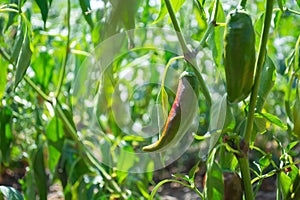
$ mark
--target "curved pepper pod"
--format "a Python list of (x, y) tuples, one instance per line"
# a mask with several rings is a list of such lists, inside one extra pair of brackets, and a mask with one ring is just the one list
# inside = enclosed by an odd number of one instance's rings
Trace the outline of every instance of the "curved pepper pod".
[(226, 78), (226, 88), (228, 96), (228, 101), (232, 103), (237, 103), (245, 99), (249, 94), (251, 90), (254, 83), (255, 61), (255, 35), (251, 19), (249, 15), (245, 11), (239, 10), (234, 10), (228, 14), (224, 34), (224, 62)]
[(158, 141), (150, 145), (143, 147), (143, 151), (150, 152), (158, 152), (163, 151), (171, 147), (181, 140), (192, 124), (198, 110), (198, 80), (193, 74), (188, 72), (184, 72), (181, 76), (179, 82), (176, 94), (176, 97), (174, 101), (161, 135)]

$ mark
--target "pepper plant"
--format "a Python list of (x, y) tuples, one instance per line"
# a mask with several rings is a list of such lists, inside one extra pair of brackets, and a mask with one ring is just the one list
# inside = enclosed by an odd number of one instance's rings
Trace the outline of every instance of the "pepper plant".
[[(160, 188), (172, 182), (188, 188), (202, 199), (254, 199), (265, 179), (275, 177), (276, 199), (300, 199), (299, 143), (300, 132), (300, 95), (299, 90), (300, 64), (300, 1), (270, 0), (259, 1), (183, 0), (80, 0), (76, 1), (38, 0), (1, 0), (0, 8), (0, 199), (49, 199), (49, 188), (56, 184), (61, 187), (64, 199), (155, 199)], [(193, 163), (187, 174), (179, 171), (168, 178), (160, 179), (159, 171), (164, 169), (191, 151), (196, 152), (191, 159)], [(22, 173), (14, 184), (5, 182), (5, 177), (13, 172), (13, 178), (21, 168)], [(204, 178), (200, 184), (198, 177), (201, 169), (205, 169)]]

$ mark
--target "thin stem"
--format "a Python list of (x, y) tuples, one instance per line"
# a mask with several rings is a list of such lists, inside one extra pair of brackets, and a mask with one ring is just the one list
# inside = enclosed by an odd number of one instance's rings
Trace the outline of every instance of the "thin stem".
[(174, 11), (171, 3), (170, 0), (164, 0), (167, 7), (168, 11), (170, 17), (175, 30), (179, 41), (184, 54), (184, 55), (190, 53), (189, 49), (188, 48), (185, 40), (180, 27), (176, 18), (175, 13)]
[(295, 10), (284, 7), (283, 10), (282, 10), (279, 8), (274, 8), (273, 10), (274, 12), (278, 11), (282, 11), (283, 13), (289, 12), (293, 14), (300, 15), (300, 12)]
[[(199, 71), (198, 71), (196, 59), (195, 60), (196, 54), (192, 52), (188, 49), (188, 48), (185, 40), (182, 33), (180, 26), (179, 26), (173, 9), (170, 0), (165, 0), (166, 5), (173, 25), (175, 30), (182, 49), (183, 51), (184, 56), (186, 60), (190, 65), (195, 73), (196, 76), (199, 81), (200, 87), (204, 95), (209, 106), (211, 106), (211, 97), (209, 91), (203, 78)], [(216, 0), (217, 3), (220, 0)]]
[(7, 60), (10, 64), (14, 64), (13, 63), (9, 57), (11, 57), (7, 54), (8, 53), (1, 48), (0, 49), (0, 55), (2, 55), (5, 60)]
[(205, 44), (207, 39), (213, 30), (216, 25), (217, 25), (216, 23), (217, 13), (218, 15), (219, 0), (215, 0), (215, 2), (211, 17), (209, 20), (209, 24), (208, 27), (201, 40), (198, 47), (195, 50), (196, 55)]
[(300, 160), (298, 160), (288, 165), (285, 165), (284, 167), (270, 171), (269, 173), (265, 174), (262, 175), (253, 179), (252, 179), (251, 183), (254, 184), (254, 183), (263, 179), (268, 178), (272, 176), (285, 170), (286, 169), (291, 167), (299, 163), (300, 163)]
[(0, 12), (10, 12), (19, 13), (19, 11), (15, 9), (9, 8), (3, 8), (5, 9), (0, 9)]
[(24, 78), (24, 79), (37, 93), (46, 101), (52, 104), (51, 98), (40, 89), (29, 77), (25, 75)]
[(297, 11), (287, 8), (284, 9), (285, 12), (289, 12), (297, 15), (300, 15), (300, 12), (298, 11)]
[(206, 83), (201, 74), (198, 70), (197, 65), (196, 59), (194, 58), (192, 58), (188, 60), (189, 65), (191, 66), (199, 82), (200, 87), (203, 94), (206, 100), (209, 107), (212, 105), (212, 102), (210, 93), (207, 87)]
[(215, 26), (213, 23), (209, 23), (208, 27), (201, 40), (198, 47), (195, 49), (195, 53), (198, 54), (200, 50), (205, 44), (207, 39), (211, 33), (213, 29)]
[(246, 124), (246, 128), (244, 133), (245, 139), (245, 141), (247, 145), (250, 143), (253, 126), (254, 117), (255, 109), (257, 98), (258, 90), (260, 82), (260, 78), (264, 61), (266, 52), (266, 46), (268, 38), (269, 30), (271, 22), (273, 5), (274, 0), (267, 0), (266, 11), (264, 22), (263, 31), (261, 37), (259, 51), (258, 57), (256, 61), (256, 67), (255, 65), (256, 71), (255, 80), (250, 99), (249, 111), (248, 112)]
[(71, 28), (70, 23), (71, 5), (70, 0), (68, 0), (67, 5), (67, 28), (68, 32), (67, 37), (67, 42), (66, 46), (65, 55), (63, 61), (63, 62), (59, 76), (59, 79), (57, 89), (55, 93), (55, 97), (57, 97), (60, 93), (62, 86), (66, 71), (67, 60), (68, 60), (70, 49), (70, 36)]
[(158, 188), (162, 186), (163, 184), (173, 182), (183, 185), (183, 186), (191, 189), (195, 191), (202, 200), (204, 197), (202, 193), (195, 187), (190, 186), (190, 185), (178, 180), (174, 179), (166, 179), (162, 181), (157, 184), (153, 189), (149, 198), (150, 200), (154, 199), (154, 197), (157, 192)]
[(242, 178), (243, 182), (243, 185), (245, 193), (245, 199), (248, 200), (253, 200), (254, 198), (253, 191), (251, 183), (250, 169), (249, 165), (248, 156), (244, 156), (246, 157), (242, 157), (238, 158), (239, 165), (241, 169)]

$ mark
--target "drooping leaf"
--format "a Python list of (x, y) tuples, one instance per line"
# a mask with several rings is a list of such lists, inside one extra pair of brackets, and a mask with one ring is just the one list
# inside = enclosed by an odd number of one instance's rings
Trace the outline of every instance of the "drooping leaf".
[(21, 25), (21, 29), (19, 33), (19, 39), (15, 42), (17, 42), (15, 48), (14, 47), (13, 57), (15, 52), (16, 58), (16, 72), (14, 88), (16, 88), (19, 83), (23, 78), (26, 72), (26, 71), (30, 64), (31, 60), (32, 53), (30, 45), (29, 31), (28, 27), (24, 24), (24, 26)]
[(94, 25), (91, 14), (90, 0), (79, 0), (80, 5), (82, 12), (83, 15), (85, 19), (91, 28), (92, 30), (94, 26)]
[(224, 183), (222, 171), (215, 159), (216, 151), (215, 149), (214, 149), (211, 154), (210, 158), (209, 158), (207, 166), (206, 179), (205, 190), (206, 198), (208, 199), (221, 200), (223, 199), (224, 191)]
[(12, 49), (11, 58), (11, 60), (15, 65), (17, 61), (21, 50), (24, 39), (25, 31), (26, 28), (24, 23), (21, 17), (20, 24), (19, 22), (18, 27), (16, 39), (14, 43), (14, 45)]
[[(213, 58), (215, 62), (216, 66), (218, 66), (218, 67), (222, 65), (223, 53), (222, 55), (223, 49), (223, 42), (224, 28), (219, 26), (219, 27), (214, 28), (208, 39), (208, 45), (209, 47), (212, 51)], [(218, 7), (218, 12), (216, 20), (219, 22), (220, 21), (225, 21), (225, 17), (224, 10), (223, 10), (221, 2), (219, 2)], [(210, 10), (212, 10), (214, 4), (214, 0), (211, 5)]]
[[(158, 16), (154, 22), (152, 23), (158, 23), (160, 21), (167, 15), (168, 11), (167, 7), (164, 0), (161, 0), (161, 3), (160, 12)], [(186, 0), (170, 0), (171, 3), (174, 11), (176, 13), (181, 7), (185, 1)]]
[(287, 125), (282, 122), (278, 117), (269, 113), (256, 113), (256, 114), (261, 116), (265, 118), (265, 119), (269, 121), (273, 124), (276, 125), (281, 128), (285, 130), (287, 130)]
[(35, 0), (37, 4), (40, 9), (42, 17), (42, 19), (44, 23), (44, 28), (46, 25), (46, 20), (47, 22), (49, 8), (48, 4), (48, 0)]
[(46, 200), (47, 198), (47, 190), (48, 192), (47, 183), (47, 176), (45, 170), (44, 158), (43, 145), (41, 145), (33, 152), (32, 159), (32, 163), (33, 167), (34, 175), (35, 180), (37, 189), (38, 189), (38, 193), (41, 200)]
[(273, 87), (275, 82), (276, 76), (276, 69), (274, 64), (272, 60), (267, 56), (266, 57), (260, 79), (260, 83), (258, 91), (258, 98), (257, 102), (256, 109), (260, 113), (262, 109), (267, 97), (269, 93)]
[(112, 12), (111, 10), (110, 16), (107, 22), (107, 27), (108, 27), (106, 31), (107, 36), (104, 36), (105, 38), (114, 34), (119, 31), (120, 27), (124, 27), (127, 32), (126, 32), (129, 38), (129, 43), (128, 47), (131, 48), (135, 47), (134, 41), (134, 33), (133, 29), (135, 28), (135, 17), (138, 7), (138, 5), (140, 1), (136, 0), (128, 0), (124, 1), (114, 0), (110, 0), (110, 1), (112, 5)]

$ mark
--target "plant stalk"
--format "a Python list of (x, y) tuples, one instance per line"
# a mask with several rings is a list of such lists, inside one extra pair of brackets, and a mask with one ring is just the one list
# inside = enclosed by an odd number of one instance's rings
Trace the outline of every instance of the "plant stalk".
[(261, 37), (259, 51), (258, 57), (256, 61), (256, 65), (255, 67), (256, 69), (255, 80), (250, 99), (249, 111), (248, 112), (246, 124), (246, 128), (244, 134), (246, 144), (249, 144), (251, 139), (251, 135), (253, 127), (254, 116), (257, 97), (260, 81), (261, 74), (263, 66), (266, 53), (266, 47), (271, 21), (272, 16), (272, 12), (274, 0), (266, 0), (267, 3), (266, 7), (266, 12), (264, 21), (263, 30)]
[[(171, 3), (170, 0), (164, 0), (167, 7), (168, 12), (175, 30), (180, 44), (183, 51), (184, 56), (186, 61), (189, 63), (193, 70), (199, 82), (201, 90), (202, 90), (203, 94), (204, 95), (208, 105), (211, 106), (211, 98), (210, 93), (204, 80), (200, 72), (198, 71), (196, 59), (196, 53), (190, 51), (188, 48), (180, 27), (177, 20)], [(205, 34), (208, 35), (205, 37), (208, 37), (209, 34)], [(218, 1), (220, 0), (216, 0)]]
[(180, 44), (183, 51), (184, 55), (189, 53), (190, 52), (188, 48), (185, 40), (180, 27), (176, 18), (175, 13), (174, 11), (171, 3), (170, 0), (164, 0), (169, 14), (173, 25), (175, 30)]
[(251, 93), (249, 109), (246, 122), (246, 126), (244, 134), (244, 142), (241, 155), (238, 159), (240, 165), (242, 176), (243, 181), (246, 200), (253, 200), (254, 198), (251, 182), (249, 163), (248, 157), (249, 145), (253, 128), (254, 117), (258, 91), (262, 69), (266, 52), (266, 48), (270, 26), (271, 23), (274, 0), (266, 0), (266, 11), (264, 20), (263, 29), (260, 42), (259, 51), (258, 57), (255, 64), (256, 72), (254, 85)]
[(68, 32), (67, 37), (67, 41), (66, 46), (65, 55), (63, 59), (63, 63), (60, 71), (58, 85), (55, 93), (55, 97), (59, 97), (58, 96), (60, 93), (62, 86), (66, 71), (67, 60), (68, 60), (70, 49), (70, 34), (71, 30), (70, 21), (71, 9), (71, 5), (70, 0), (68, 0), (67, 3), (67, 28)]

